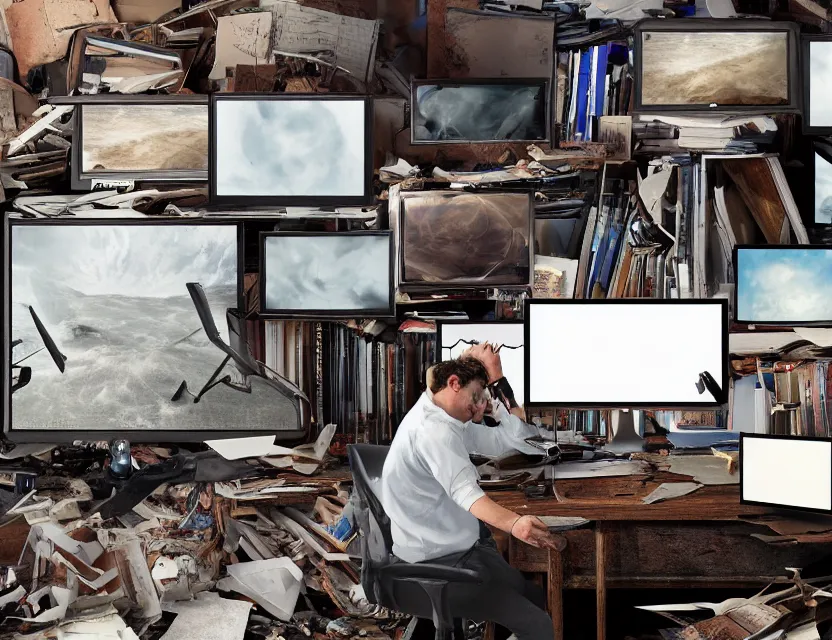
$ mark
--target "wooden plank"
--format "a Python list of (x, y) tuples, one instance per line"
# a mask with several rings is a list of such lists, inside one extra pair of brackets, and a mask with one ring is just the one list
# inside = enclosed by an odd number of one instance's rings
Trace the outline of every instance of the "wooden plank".
[(597, 640), (605, 640), (606, 632), (606, 571), (607, 549), (607, 534), (605, 522), (597, 522), (595, 535), (596, 543), (596, 608)]
[(647, 495), (667, 479), (682, 481), (686, 476), (663, 473), (658, 473), (653, 476), (630, 476), (619, 478), (597, 478), (556, 481), (556, 487), (563, 501), (553, 497), (529, 500), (521, 491), (501, 491), (487, 494), (498, 504), (519, 514), (531, 514), (541, 516), (580, 516), (592, 521), (703, 521), (737, 520), (742, 516), (754, 514), (771, 513), (770, 509), (739, 504), (739, 485), (707, 486), (686, 496), (649, 505), (642, 503), (641, 498)]
[(554, 634), (554, 640), (563, 640), (564, 635), (563, 606), (563, 590), (564, 584), (562, 552), (550, 548), (548, 555), (548, 590), (549, 612), (553, 620)]

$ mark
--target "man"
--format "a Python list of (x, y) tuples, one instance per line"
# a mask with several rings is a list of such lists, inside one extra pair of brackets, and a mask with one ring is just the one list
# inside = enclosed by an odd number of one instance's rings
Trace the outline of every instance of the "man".
[(522, 408), (507, 409), (503, 403), (496, 401), (493, 416), (501, 423), (496, 428), (476, 424), (484, 415), (488, 399), (486, 386), (497, 383), (505, 387), (499, 355), (487, 342), (467, 350), (459, 359), (439, 363), (431, 372), (429, 389), (405, 417), (398, 429), (387, 457), (382, 474), (381, 502), (391, 521), (394, 555), (404, 561), (413, 563), (426, 561), (475, 570), (482, 576), (485, 588), (456, 587), (449, 592), (452, 615), (477, 621), (490, 620), (510, 629), (518, 640), (550, 640), (554, 637), (552, 620), (543, 609), (544, 598), (542, 590), (526, 580), (501, 557), (483, 522), (536, 547), (558, 548), (558, 541), (539, 518), (519, 515), (495, 503), (478, 487), (478, 474), (469, 457), (473, 452), (495, 456), (514, 449), (529, 453), (540, 453), (523, 440), (540, 433), (538, 428), (524, 422)]

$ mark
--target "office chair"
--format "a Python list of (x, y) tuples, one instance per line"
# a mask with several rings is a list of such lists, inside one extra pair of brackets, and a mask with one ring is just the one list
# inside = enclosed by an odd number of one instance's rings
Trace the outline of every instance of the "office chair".
[(479, 576), (475, 571), (428, 563), (407, 563), (393, 557), (390, 521), (381, 504), (378, 494), (383, 467), (389, 447), (380, 445), (352, 444), (347, 447), (354, 485), (358, 495), (359, 507), (356, 511), (356, 518), (361, 537), (362, 567), (361, 582), (368, 600), (373, 603), (420, 618), (432, 618), (436, 631), (435, 640), (452, 640), (454, 624), (446, 587), (455, 584), (483, 584)]

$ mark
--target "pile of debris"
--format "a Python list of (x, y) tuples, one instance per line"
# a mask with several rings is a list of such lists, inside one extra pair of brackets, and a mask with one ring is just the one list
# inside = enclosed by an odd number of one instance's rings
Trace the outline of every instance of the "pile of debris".
[[(0, 553), (10, 556), (16, 540), (23, 548), (15, 558), (0, 556), (0, 637), (73, 638), (74, 634), (121, 640), (132, 638), (201, 639), (338, 637), (395, 638), (402, 634), (410, 619), (369, 603), (360, 584), (360, 548), (351, 515), (350, 474), (327, 450), (335, 429), (330, 425), (316, 443), (290, 450), (269, 446), (268, 455), (253, 460), (250, 439), (230, 441), (216, 447), (231, 458), (235, 443), (239, 459), (230, 460), (213, 451), (192, 454), (160, 447), (134, 446), (130, 452), (134, 472), (121, 485), (109, 467), (108, 447), (96, 445), (56, 447), (21, 445), (3, 455), (7, 464), (0, 468), (0, 530), (5, 540)], [(152, 480), (179, 457), (196, 461), (198, 479), (170, 472), (167, 483)], [(212, 469), (224, 469), (224, 480), (210, 479)], [(227, 468), (245, 470), (233, 479)], [(111, 497), (101, 487), (119, 488)]]
[[(663, 640), (821, 640), (819, 627), (829, 629), (824, 636), (824, 640), (832, 635), (829, 623), (832, 618), (832, 577), (805, 580), (801, 577), (799, 569), (788, 568), (792, 575), (790, 586), (780, 585), (781, 589), (772, 591), (773, 584), (751, 598), (732, 598), (719, 603), (697, 603), (643, 606), (637, 608), (655, 612), (676, 623), (677, 627), (659, 630)], [(703, 614), (709, 615), (703, 620)]]

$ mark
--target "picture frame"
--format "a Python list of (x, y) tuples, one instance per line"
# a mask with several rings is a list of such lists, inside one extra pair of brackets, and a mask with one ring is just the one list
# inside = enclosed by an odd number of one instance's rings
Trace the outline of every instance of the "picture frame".
[[(76, 440), (108, 440), (114, 438), (125, 438), (137, 442), (202, 442), (208, 439), (221, 439), (260, 435), (273, 435), (282, 441), (299, 441), (306, 437), (309, 427), (308, 418), (302, 414), (302, 407), (296, 397), (292, 398), (287, 387), (280, 402), (288, 403), (285, 408), (291, 412), (290, 424), (298, 424), (296, 429), (279, 429), (272, 426), (268, 430), (249, 428), (247, 421), (244, 428), (192, 428), (184, 429), (148, 428), (95, 428), (83, 429), (71, 427), (61, 428), (53, 425), (45, 428), (15, 427), (12, 397), (13, 391), (12, 360), (15, 337), (12, 333), (12, 304), (14, 288), (12, 273), (13, 250), (12, 242), (17, 228), (51, 227), (62, 231), (78, 227), (99, 227), (114, 226), (132, 229), (154, 227), (158, 228), (193, 227), (234, 227), (236, 235), (235, 245), (236, 253), (236, 289), (234, 297), (236, 308), (228, 307), (225, 314), (233, 313), (242, 307), (244, 260), (244, 242), (243, 223), (231, 220), (209, 220), (185, 218), (170, 219), (166, 218), (151, 221), (132, 218), (70, 218), (57, 221), (53, 219), (11, 219), (7, 217), (4, 222), (3, 251), (3, 289), (6, 293), (3, 303), (3, 320), (4, 324), (3, 345), (5, 356), (2, 375), (3, 387), (2, 394), (3, 402), (4, 434), (10, 440), (16, 442), (70, 442)], [(130, 297), (121, 292), (118, 305), (106, 305), (115, 315), (109, 321), (105, 318), (96, 320), (97, 324), (87, 325), (86, 312), (79, 306), (84, 299), (69, 298), (66, 308), (69, 314), (64, 322), (75, 322), (71, 335), (78, 339), (92, 341), (93, 347), (86, 343), (79, 345), (75, 351), (83, 355), (76, 356), (66, 342), (67, 335), (54, 334), (54, 340), (45, 326), (34, 329), (40, 321), (35, 319), (35, 313), (22, 312), (27, 325), (35, 324), (26, 328), (36, 342), (32, 345), (48, 352), (42, 356), (45, 367), (51, 372), (53, 366), (48, 358), (50, 354), (57, 365), (63, 351), (68, 374), (72, 375), (70, 367), (83, 365), (89, 367), (83, 357), (86, 348), (108, 349), (113, 363), (117, 364), (127, 358), (119, 350), (122, 342), (129, 347), (131, 343), (123, 337), (115, 340), (106, 338), (110, 334), (117, 338), (114, 327), (124, 326), (119, 319), (128, 319), (128, 333), (133, 330), (130, 318), (140, 319), (145, 316), (130, 313)], [(209, 386), (211, 369), (216, 368), (215, 375), (224, 370), (223, 350), (218, 347), (217, 340), (228, 340), (227, 344), (238, 353), (245, 349), (244, 323), (237, 322), (237, 334), (225, 337), (208, 335), (206, 320), (202, 315), (189, 285), (187, 291), (183, 282), (183, 294), (176, 294), (180, 299), (182, 309), (166, 307), (165, 313), (185, 313), (191, 325), (198, 326), (212, 344), (195, 344), (188, 347), (193, 358), (198, 352), (206, 365), (198, 364), (199, 372), (193, 376), (180, 369), (170, 372), (169, 379), (162, 383), (164, 389), (157, 390), (161, 397), (168, 397), (173, 404), (174, 397), (166, 395), (182, 392), (175, 389), (184, 376), (186, 382), (192, 385), (190, 389), (185, 387), (186, 404), (205, 381), (209, 380), (202, 389), (207, 393), (201, 403), (210, 408), (213, 394), (220, 393)], [(198, 331), (171, 341), (165, 349), (159, 349), (159, 361), (153, 370), (167, 373), (163, 354), (183, 341), (187, 344)], [(153, 326), (167, 330), (180, 326), (157, 317)], [(265, 404), (260, 403), (259, 408), (249, 408), (243, 403), (241, 411), (248, 411), (260, 415)], [(62, 412), (60, 416), (50, 415), (49, 420), (67, 421)], [(62, 308), (62, 302), (55, 301), (52, 315)], [(39, 381), (36, 374), (29, 383), (35, 388)], [(205, 283), (206, 296), (212, 296), (210, 284)], [(27, 359), (36, 352), (26, 355), (26, 363), (35, 366), (34, 361)], [(236, 393), (240, 392), (220, 387), (224, 393)], [(198, 416), (187, 418), (202, 424)], [(108, 378), (105, 372), (101, 374), (101, 379), (110, 380), (112, 376)], [(69, 378), (67, 384), (78, 384), (77, 379), (75, 383)], [(155, 265), (151, 260), (144, 268)], [(97, 311), (94, 317), (101, 318), (101, 313)], [(179, 364), (180, 360), (174, 355), (173, 360)], [(115, 375), (123, 375), (120, 368)], [(89, 377), (97, 374), (84, 372)], [(64, 283), (62, 290), (69, 290)], [(268, 393), (277, 392), (273, 387)], [(47, 319), (41, 310), (41, 318)], [(227, 361), (232, 365), (238, 361)], [(58, 349), (62, 352), (53, 355)], [(214, 316), (210, 310), (207, 315)], [(158, 282), (158, 276), (153, 282)], [(104, 339), (105, 344), (99, 344)]]
[[(740, 251), (748, 251), (760, 254), (767, 251), (801, 252), (812, 251), (821, 251), (829, 254), (832, 258), (832, 245), (821, 245), (796, 244), (792, 245), (735, 245), (732, 254), (733, 267), (736, 280), (733, 294), (734, 322), (738, 324), (781, 327), (785, 326), (790, 327), (802, 326), (809, 327), (832, 327), (832, 313), (828, 320), (808, 321), (803, 321), (791, 319), (777, 320), (755, 320), (741, 317), (740, 297), (741, 293), (739, 265), (740, 267), (739, 256)], [(795, 288), (792, 284), (790, 288)]]
[[(747, 477), (744, 471), (749, 465), (745, 465), (749, 442), (756, 440), (761, 440), (787, 442), (807, 442), (828, 443), (830, 450), (830, 457), (832, 457), (832, 438), (800, 435), (785, 435), (773, 434), (739, 433), (739, 458), (738, 462), (740, 477), (740, 504), (744, 505), (757, 506), (793, 511), (822, 514), (832, 514), (832, 509), (825, 509), (780, 503), (757, 501), (746, 498), (746, 491)], [(832, 476), (828, 476), (828, 480), (832, 485)]]
[(806, 165), (806, 194), (808, 201), (805, 205), (808, 210), (809, 216), (804, 215), (806, 225), (813, 227), (829, 227), (832, 223), (832, 144), (824, 140), (814, 139), (811, 144)]
[[(342, 93), (324, 94), (283, 93), (277, 94), (247, 93), (216, 93), (211, 95), (209, 123), (209, 198), (212, 204), (225, 205), (282, 207), (320, 207), (373, 205), (374, 201), (373, 184), (373, 98), (367, 95)], [(361, 169), (360, 193), (322, 195), (315, 193), (297, 195), (289, 194), (228, 193), (226, 182), (227, 178), (221, 175), (218, 158), (220, 153), (218, 139), (220, 130), (218, 121), (221, 105), (248, 102), (273, 103), (294, 103), (303, 102), (319, 102), (330, 106), (345, 102), (360, 102), (363, 106), (363, 145), (357, 152), (361, 155), (356, 165), (348, 164), (355, 169)], [(307, 158), (316, 183), (326, 179), (320, 161), (332, 154), (325, 149), (316, 155), (316, 150), (304, 148), (295, 151)], [(344, 168), (333, 165), (328, 167), (330, 176), (336, 174)], [(316, 140), (324, 141), (328, 138), (315, 130)], [(340, 130), (341, 124), (332, 119), (331, 128)], [(295, 124), (279, 123), (287, 129)], [(287, 163), (283, 167), (293, 167), (296, 163)], [(254, 160), (248, 159), (252, 166)], [(331, 111), (327, 108), (323, 113)]]
[[(130, 181), (137, 182), (177, 182), (194, 183), (207, 182), (209, 177), (208, 153), (209, 133), (209, 102), (206, 96), (159, 95), (155, 96), (98, 94), (91, 96), (75, 96), (62, 100), (53, 100), (53, 104), (74, 104), (73, 123), (73, 144), (71, 150), (70, 188), (74, 191), (91, 191), (96, 186)], [(141, 170), (86, 170), (84, 166), (85, 136), (84, 113), (105, 108), (127, 110), (131, 107), (172, 111), (178, 107), (203, 108), (205, 118), (205, 169), (167, 169), (161, 168)], [(121, 143), (100, 150), (103, 157), (111, 157), (116, 154)], [(169, 146), (171, 132), (166, 132), (166, 138), (158, 143), (163, 146)], [(181, 124), (182, 119), (171, 114), (173, 124)], [(149, 129), (149, 135), (159, 135), (156, 127)], [(191, 133), (182, 137), (186, 139), (193, 135), (194, 127), (190, 128)], [(136, 126), (134, 120), (128, 131), (134, 131)], [(111, 119), (107, 126), (113, 127)]]
[[(801, 76), (803, 91), (803, 115), (802, 122), (804, 135), (811, 136), (827, 136), (832, 135), (832, 93), (829, 94), (829, 100), (824, 100), (822, 96), (818, 96), (820, 102), (826, 102), (825, 108), (829, 109), (829, 114), (824, 119), (827, 124), (812, 124), (812, 51), (815, 47), (828, 49), (830, 58), (829, 71), (832, 72), (832, 34), (802, 34), (800, 38), (801, 42)], [(815, 87), (829, 85), (828, 81), (816, 83)], [(825, 67), (822, 62), (817, 66)], [(817, 69), (821, 73), (826, 70)]]
[[(395, 316), (395, 299), (394, 268), (395, 254), (392, 231), (381, 231), (308, 232), (300, 231), (279, 231), (261, 232), (259, 238), (259, 292), (260, 308), (259, 317), (265, 319), (285, 319), (326, 320), (368, 318), (387, 318)], [(270, 308), (267, 303), (268, 295), (269, 270), (266, 252), (266, 245), (269, 238), (303, 238), (311, 241), (317, 238), (359, 238), (361, 237), (386, 238), (388, 245), (387, 254), (388, 258), (387, 275), (387, 304), (381, 307), (362, 309), (311, 309), (301, 308), (287, 309)], [(327, 256), (328, 261), (333, 258)], [(357, 269), (361, 265), (355, 265)]]
[[(669, 112), (692, 113), (766, 113), (797, 112), (801, 110), (802, 94), (800, 88), (799, 49), (799, 29), (795, 23), (767, 21), (750, 19), (739, 21), (707, 18), (685, 21), (670, 21), (658, 19), (650, 19), (638, 23), (634, 29), (634, 113), (660, 113)], [(723, 101), (675, 103), (646, 101), (644, 94), (645, 82), (645, 57), (644, 38), (651, 33), (673, 36), (680, 34), (716, 35), (730, 33), (739, 58), (744, 54), (743, 47), (737, 44), (735, 35), (739, 33), (751, 38), (767, 33), (784, 35), (787, 55), (785, 62), (785, 86), (775, 89), (784, 93), (781, 103), (773, 102), (765, 104), (739, 104), (730, 100)], [(677, 53), (671, 58), (658, 56), (672, 64), (677, 59), (698, 60), (697, 55), (679, 55), (680, 42), (677, 36), (672, 42)], [(700, 84), (706, 89), (714, 87), (714, 79), (706, 78), (701, 69), (694, 70)], [(713, 74), (724, 74), (725, 84), (729, 86), (731, 74), (724, 71), (724, 59), (714, 64)], [(769, 59), (779, 60), (778, 52), (772, 43)], [(665, 77), (656, 83), (670, 87)], [(675, 95), (681, 95), (677, 82), (674, 86)], [(772, 73), (754, 74), (769, 78)], [(703, 88), (691, 87), (689, 93)], [(760, 91), (772, 91), (767, 87), (762, 87)], [(696, 45), (703, 45), (701, 36)], [(743, 73), (753, 73), (746, 68)]]
[[(552, 100), (549, 80), (545, 78), (481, 78), (479, 79), (420, 79), (411, 81), (410, 112), (411, 145), (464, 144), (531, 144), (552, 143)], [(543, 137), (498, 138), (426, 139), (418, 136), (417, 131), (420, 124), (420, 102), (418, 95), (421, 88), (434, 86), (440, 89), (488, 88), (511, 87), (520, 88), (524, 87), (537, 88), (544, 101), (542, 112), (538, 114), (542, 121)], [(470, 120), (473, 116), (469, 109), (466, 113), (466, 120)], [(517, 112), (515, 108), (509, 111), (513, 114)], [(489, 103), (494, 105), (494, 99)]]
[[(391, 202), (391, 226), (395, 224), (397, 250), (396, 269), (396, 280), (397, 288), (402, 291), (464, 290), (490, 288), (513, 289), (525, 289), (533, 287), (534, 277), (534, 249), (535, 215), (533, 194), (528, 191), (490, 190), (461, 191), (438, 189), (434, 190), (400, 192), (395, 202)], [(471, 201), (462, 206), (476, 206), (476, 198), (494, 199), (493, 209), (485, 215), (493, 214), (497, 208), (495, 200), (506, 196), (523, 197), (528, 202), (522, 206), (525, 218), (521, 226), (526, 238), (528, 254), (528, 273), (521, 278), (505, 274), (487, 279), (461, 278), (452, 280), (433, 277), (430, 281), (415, 278), (408, 274), (408, 212), (413, 202), (428, 198), (448, 199), (463, 198)], [(426, 211), (436, 207), (424, 205)]]
[[(525, 300), (524, 315), (525, 376), (527, 381), (525, 403), (526, 408), (609, 409), (660, 410), (717, 409), (728, 402), (730, 378), (729, 373), (729, 331), (728, 300), (712, 298), (706, 299), (662, 299), (640, 298), (588, 299), (581, 298), (569, 299), (527, 299)], [(558, 305), (584, 307), (592, 305), (607, 309), (607, 316), (611, 319), (619, 319), (616, 315), (616, 310), (621, 314), (620, 308), (624, 306), (661, 307), (672, 307), (681, 308), (699, 306), (719, 308), (721, 320), (720, 333), (721, 340), (719, 371), (710, 373), (719, 390), (718, 397), (713, 400), (695, 401), (670, 401), (659, 399), (632, 401), (603, 401), (581, 402), (532, 400), (532, 354), (543, 356), (539, 349), (536, 349), (532, 336), (533, 307), (544, 307)], [(621, 342), (626, 341), (625, 337), (616, 337), (614, 341)], [(692, 378), (691, 386), (695, 385)]]

